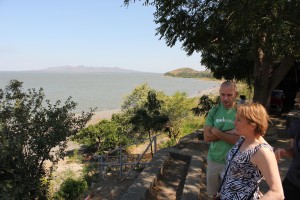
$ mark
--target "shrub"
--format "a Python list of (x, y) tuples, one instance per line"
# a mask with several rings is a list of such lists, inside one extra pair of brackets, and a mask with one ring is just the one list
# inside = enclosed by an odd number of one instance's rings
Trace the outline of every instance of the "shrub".
[(88, 190), (88, 186), (86, 181), (81, 179), (76, 180), (71, 178), (67, 178), (62, 184), (59, 191), (54, 195), (54, 199), (60, 200), (61, 199), (72, 200), (77, 199), (82, 195)]

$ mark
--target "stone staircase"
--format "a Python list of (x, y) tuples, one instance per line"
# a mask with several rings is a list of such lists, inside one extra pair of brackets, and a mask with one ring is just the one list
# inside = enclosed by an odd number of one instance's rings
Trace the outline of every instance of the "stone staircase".
[(182, 138), (176, 146), (169, 148), (162, 149), (156, 153), (151, 161), (129, 188), (126, 193), (122, 196), (121, 200), (139, 200), (143, 199), (147, 200), (162, 199), (173, 199), (190, 200), (207, 199), (205, 188), (205, 179), (206, 157), (208, 148), (208, 144), (203, 141), (203, 135), (202, 130), (199, 130)]

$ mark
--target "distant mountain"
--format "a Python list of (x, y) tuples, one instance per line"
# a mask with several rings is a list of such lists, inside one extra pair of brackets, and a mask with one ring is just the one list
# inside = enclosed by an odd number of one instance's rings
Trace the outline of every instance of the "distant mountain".
[(111, 73), (115, 72), (120, 73), (139, 73), (139, 71), (124, 69), (116, 67), (95, 67), (77, 66), (59, 66), (57, 67), (50, 67), (45, 69), (39, 70), (37, 71), (50, 72), (63, 72), (82, 73)]

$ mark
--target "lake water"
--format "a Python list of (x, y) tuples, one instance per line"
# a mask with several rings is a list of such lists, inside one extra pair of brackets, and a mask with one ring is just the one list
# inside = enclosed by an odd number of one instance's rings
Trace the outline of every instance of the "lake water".
[(132, 92), (135, 87), (143, 83), (147, 83), (153, 89), (164, 92), (165, 94), (170, 95), (174, 94), (176, 91), (185, 92), (190, 96), (195, 96), (199, 91), (209, 89), (218, 86), (217, 82), (185, 78), (180, 78), (166, 77), (162, 74), (154, 73), (82, 73), (60, 73), (38, 72), (0, 72), (0, 84), (2, 89), (4, 89), (8, 82), (13, 79), (23, 82), (23, 89), (35, 88), (38, 89), (43, 87), (46, 98), (50, 100), (53, 105), (58, 100), (64, 101), (71, 95), (72, 100), (78, 103), (75, 112), (88, 111), (88, 109), (97, 107), (97, 111), (120, 109), (124, 97)]

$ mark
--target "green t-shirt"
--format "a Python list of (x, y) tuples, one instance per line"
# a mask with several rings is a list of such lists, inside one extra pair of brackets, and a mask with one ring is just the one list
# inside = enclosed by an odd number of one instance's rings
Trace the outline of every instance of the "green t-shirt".
[[(226, 109), (222, 104), (218, 104), (210, 110), (206, 119), (205, 125), (214, 127), (222, 131), (225, 131), (230, 130), (235, 128), (234, 126), (234, 122), (236, 114), (236, 108)], [(233, 145), (222, 140), (220, 140), (215, 142), (211, 142), (210, 145), (208, 153), (208, 159), (212, 160), (213, 161), (221, 163), (225, 163), (225, 157), (230, 149), (234, 146)]]

